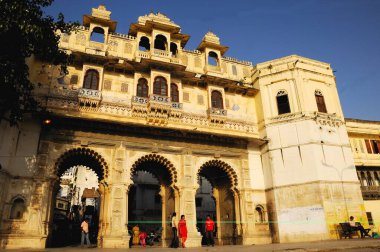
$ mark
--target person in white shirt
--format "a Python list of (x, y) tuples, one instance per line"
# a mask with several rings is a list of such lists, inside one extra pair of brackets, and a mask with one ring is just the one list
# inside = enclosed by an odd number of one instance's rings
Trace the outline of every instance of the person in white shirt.
[(368, 236), (369, 228), (368, 230), (364, 229), (362, 225), (360, 223), (356, 222), (355, 221), (353, 216), (350, 216), (349, 224), (351, 228), (351, 229), (355, 230), (359, 230), (361, 235), (361, 238), (364, 238), (367, 234)]
[(173, 237), (170, 247), (173, 248), (178, 248), (179, 246), (179, 242), (177, 234), (177, 223), (176, 212), (173, 212), (171, 220), (171, 225), (173, 233)]

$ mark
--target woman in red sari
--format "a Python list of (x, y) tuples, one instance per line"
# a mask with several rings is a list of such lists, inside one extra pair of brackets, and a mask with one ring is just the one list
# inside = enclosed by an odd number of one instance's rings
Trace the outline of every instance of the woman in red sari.
[(181, 238), (182, 247), (185, 248), (185, 243), (187, 239), (187, 229), (185, 217), (184, 215), (181, 215), (181, 218), (178, 224), (179, 237)]

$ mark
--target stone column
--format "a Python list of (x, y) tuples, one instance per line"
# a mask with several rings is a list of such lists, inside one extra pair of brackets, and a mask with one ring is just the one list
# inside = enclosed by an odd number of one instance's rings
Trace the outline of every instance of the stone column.
[(180, 204), (180, 209), (178, 215), (178, 221), (183, 213), (185, 215), (188, 233), (188, 238), (186, 242), (187, 247), (201, 247), (201, 237), (200, 233), (196, 230), (196, 209), (195, 200), (196, 192), (196, 188), (192, 187), (182, 187), (179, 194), (180, 198), (179, 202)]
[(183, 162), (181, 183), (179, 187), (179, 201), (178, 199), (179, 206), (179, 210), (177, 214), (179, 220), (180, 215), (184, 214), (186, 219), (188, 232), (188, 238), (186, 244), (187, 247), (200, 247), (202, 238), (200, 233), (196, 230), (196, 206), (195, 201), (196, 191), (198, 187), (197, 179), (196, 174), (195, 167), (193, 167), (193, 158), (191, 154), (187, 154), (183, 156)]
[(222, 229), (221, 219), (222, 221), (221, 215), (220, 202), (219, 195), (219, 191), (218, 189), (214, 187), (212, 193), (215, 200), (215, 204), (216, 218), (215, 222), (217, 231), (215, 239), (217, 239), (218, 243), (218, 244), (222, 244)]
[(103, 248), (129, 248), (129, 239), (127, 227), (127, 219), (128, 209), (126, 208), (127, 204), (124, 202), (129, 200), (127, 196), (128, 186), (125, 184), (114, 184), (109, 186), (109, 192), (106, 196), (105, 202), (107, 211), (106, 216), (107, 223), (105, 235), (103, 237)]

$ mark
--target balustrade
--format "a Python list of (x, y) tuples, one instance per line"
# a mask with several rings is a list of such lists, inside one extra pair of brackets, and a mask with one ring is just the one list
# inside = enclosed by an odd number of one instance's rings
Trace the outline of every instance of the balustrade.
[(170, 56), (170, 52), (163, 50), (158, 49), (154, 49), (153, 52), (154, 55), (164, 57), (168, 57)]
[(176, 102), (172, 102), (172, 108), (175, 109), (183, 109), (183, 104), (181, 103)]
[(84, 98), (100, 100), (101, 98), (101, 91), (97, 90), (81, 88), (81, 89), (78, 90), (78, 97), (80, 98)]
[(148, 102), (148, 98), (146, 97), (133, 96), (132, 99), (132, 103), (141, 104), (147, 104)]
[(147, 59), (151, 57), (151, 55), (149, 51), (137, 51), (137, 57), (143, 58), (147, 58)]
[(104, 44), (102, 43), (97, 42), (93, 41), (89, 41), (89, 47), (99, 50), (104, 50)]
[(149, 100), (154, 102), (165, 103), (170, 103), (170, 97), (166, 96), (163, 96), (155, 94), (151, 94), (149, 97)]
[(227, 116), (227, 110), (223, 109), (215, 108), (209, 108), (208, 111), (208, 115), (213, 116)]

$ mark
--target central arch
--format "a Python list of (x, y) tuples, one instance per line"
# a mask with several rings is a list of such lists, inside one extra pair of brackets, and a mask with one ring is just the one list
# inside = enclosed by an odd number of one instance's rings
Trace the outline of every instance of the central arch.
[(104, 214), (104, 187), (108, 184), (104, 181), (108, 176), (108, 166), (105, 160), (100, 154), (93, 150), (88, 148), (74, 148), (65, 152), (59, 157), (55, 163), (55, 173), (59, 179), (55, 181), (54, 188), (51, 193), (51, 202), (49, 222), (52, 228), (49, 231), (48, 246), (55, 247), (78, 244), (80, 241), (80, 235), (81, 231), (80, 224), (87, 217), (90, 221), (90, 239), (93, 244), (97, 244), (102, 235), (102, 217)]
[(172, 235), (168, 223), (170, 216), (176, 209), (176, 204), (178, 204), (178, 188), (176, 187), (177, 179), (177, 172), (173, 164), (166, 158), (160, 155), (154, 154), (149, 154), (139, 158), (131, 167), (130, 175), (133, 183), (131, 184), (128, 195), (128, 221), (129, 229), (133, 228), (136, 224), (139, 225), (140, 231), (150, 232), (152, 231), (161, 233), (161, 238), (156, 245), (164, 246), (168, 246), (170, 240)]
[(216, 224), (216, 229), (215, 240), (218, 244), (222, 245), (237, 244), (241, 242), (238, 236), (240, 230), (238, 204), (239, 206), (238, 181), (238, 177), (234, 169), (230, 165), (223, 161), (219, 160), (210, 160), (201, 165), (198, 171), (198, 179), (199, 187), (196, 195), (197, 215), (198, 227), (203, 235), (204, 233), (204, 223), (206, 215), (210, 215), (214, 220)]

